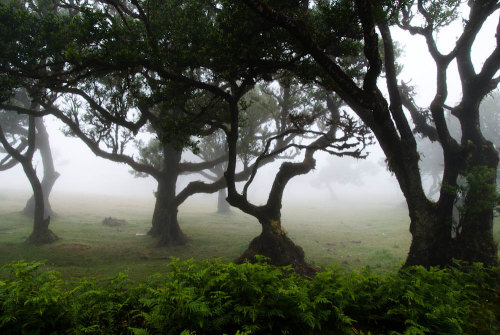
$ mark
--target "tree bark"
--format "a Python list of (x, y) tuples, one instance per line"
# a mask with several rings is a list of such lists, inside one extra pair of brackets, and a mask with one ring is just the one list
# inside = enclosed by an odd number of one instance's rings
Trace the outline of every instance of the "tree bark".
[(37, 245), (42, 244), (47, 244), (55, 242), (58, 238), (48, 227), (50, 223), (50, 216), (45, 218), (44, 215), (44, 198), (42, 186), (30, 161), (28, 162), (21, 161), (25, 173), (29, 180), (32, 187), (35, 201), (34, 216), (34, 224), (32, 234), (27, 238), (26, 242)]
[(409, 206), (410, 226), (410, 231), (412, 235), (412, 239), (410, 247), (404, 267), (416, 265), (421, 265), (426, 267), (435, 266), (441, 266), (450, 263), (450, 259), (451, 254), (449, 249), (451, 244), (451, 217), (444, 212), (440, 214), (436, 205), (426, 201), (410, 201), (406, 201)]
[(262, 231), (260, 235), (254, 238), (250, 243), (248, 247), (243, 253), (235, 262), (240, 263), (247, 261), (254, 262), (256, 255), (261, 255), (269, 258), (272, 265), (283, 266), (291, 265), (296, 272), (307, 277), (313, 277), (320, 269), (310, 264), (305, 261), (305, 255), (303, 249), (292, 241), (282, 229), (280, 220), (262, 216), (259, 221), (262, 227)]
[(176, 185), (179, 174), (180, 174), (179, 165), (181, 158), (182, 152), (175, 149), (171, 144), (164, 144), (163, 149), (164, 168), (160, 178), (158, 178), (158, 188), (156, 194), (156, 200), (152, 222), (152, 227), (149, 232), (149, 235), (158, 238), (158, 246), (172, 246), (183, 245), (187, 243), (189, 239), (182, 231), (179, 225), (177, 216), (178, 212), (178, 206), (176, 200)]
[[(53, 159), (49, 139), (49, 135), (46, 129), (42, 118), (36, 118), (35, 122), (37, 131), (36, 145), (42, 158), (44, 173), (41, 185), (43, 193), (44, 203), (44, 220), (49, 216), (54, 216), (54, 213), (51, 207), (49, 199), (52, 189), (57, 179), (61, 175), (55, 171)], [(33, 195), (27, 202), (23, 212), (26, 215), (34, 216), (35, 202), (35, 198)]]

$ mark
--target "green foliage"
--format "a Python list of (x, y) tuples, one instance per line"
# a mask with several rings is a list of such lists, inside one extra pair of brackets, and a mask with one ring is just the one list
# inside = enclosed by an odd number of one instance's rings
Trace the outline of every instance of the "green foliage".
[(496, 171), (485, 166), (478, 166), (471, 169), (465, 174), (466, 182), (464, 185), (459, 186), (459, 195), (473, 199), (468, 206), (458, 210), (469, 212), (472, 215), (497, 207), (500, 203), (500, 195), (497, 190), (495, 182), (496, 176)]
[(459, 0), (429, 0), (425, 1), (406, 0), (400, 1), (401, 5), (406, 7), (404, 14), (404, 20), (406, 24), (412, 21), (421, 22), (425, 22), (424, 26), (426, 26), (433, 30), (438, 30), (441, 28), (449, 25), (459, 17), (459, 6), (465, 1)]
[[(464, 177), (460, 179), (458, 185), (454, 187), (447, 185), (443, 185), (447, 191), (456, 195), (456, 201), (461, 220), (465, 215), (474, 216), (482, 212), (494, 209), (496, 212), (500, 212), (500, 194), (497, 189), (496, 180), (497, 171), (484, 166), (477, 166), (470, 169), (464, 173)], [(458, 233), (460, 229), (460, 222), (456, 223), (454, 228)]]
[(31, 263), (18, 262), (18, 263), (6, 265), (11, 274), (11, 279), (0, 281), (0, 333), (5, 334), (49, 334), (71, 328), (73, 318), (73, 311), (70, 298), (70, 293), (64, 289), (65, 284), (59, 277), (58, 272), (48, 271), (40, 273), (36, 270), (43, 264), (39, 262)]
[(117, 277), (104, 283), (100, 283), (93, 279), (83, 279), (69, 292), (73, 298), (73, 307), (75, 311), (75, 327), (72, 332), (76, 334), (128, 334), (131, 327), (140, 325), (134, 317), (137, 312), (138, 296), (135, 292), (132, 281), (128, 278), (126, 274), (120, 273)]
[(147, 284), (147, 294), (140, 301), (151, 310), (143, 315), (147, 323), (160, 334), (178, 334), (184, 329), (205, 334), (219, 334), (224, 332), (232, 334), (238, 331), (267, 334), (280, 333), (284, 334), (297, 332), (306, 334), (318, 326), (307, 291), (307, 282), (298, 278), (289, 268), (280, 269), (264, 263), (235, 265), (234, 263), (223, 263), (217, 260), (198, 263), (192, 261), (182, 262), (175, 260), (168, 265), (171, 271), (164, 277), (157, 277)]
[(174, 260), (168, 264), (169, 272), (164, 275), (156, 274), (147, 281), (135, 284), (124, 273), (109, 281), (101, 282), (91, 279), (64, 283), (54, 271), (39, 272), (40, 263), (16, 263), (5, 266), (10, 270), (10, 278), (0, 282), (0, 333), (5, 334), (46, 334), (55, 333), (82, 334), (335, 334), (369, 333), (398, 334), (497, 334), (500, 330), (498, 317), (500, 308), (500, 268), (484, 269), (481, 264), (460, 264), (448, 269), (412, 267), (384, 276), (374, 274), (368, 269), (358, 272), (347, 273), (339, 268), (333, 268), (318, 274), (312, 281), (302, 278), (293, 273), (289, 267), (279, 268), (266, 264), (264, 258), (255, 264), (246, 263), (239, 265), (213, 260), (200, 262)]

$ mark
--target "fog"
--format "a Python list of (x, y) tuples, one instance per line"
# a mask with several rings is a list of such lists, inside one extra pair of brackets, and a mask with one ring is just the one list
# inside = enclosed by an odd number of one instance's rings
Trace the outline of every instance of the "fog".
[[(355, 204), (359, 206), (367, 203), (399, 205), (404, 201), (396, 179), (385, 168), (384, 157), (377, 143), (367, 149), (371, 154), (364, 160), (332, 157), (326, 154), (317, 154), (317, 167), (312, 173), (292, 179), (285, 191), (284, 205), (297, 202), (335, 204)], [(95, 194), (144, 198), (154, 201), (153, 193), (156, 189), (156, 182), (151, 178), (136, 178), (129, 172), (131, 168), (126, 165), (113, 162), (96, 157), (83, 143), (74, 138), (68, 138), (61, 133), (62, 124), (53, 118), (46, 116), (45, 121), (49, 132), (56, 170), (61, 174), (51, 194), (76, 193)], [(421, 106), (428, 106), (433, 97), (435, 87), (433, 62), (429, 55), (423, 38), (414, 36), (408, 38), (409, 34), (395, 30), (394, 35), (404, 52), (400, 59), (405, 67), (399, 79), (416, 86), (416, 102)], [(475, 42), (473, 58), (476, 65), (481, 65), (485, 61), (482, 57), (494, 48), (495, 17), (492, 16)], [(258, 178), (250, 190), (251, 198), (258, 202), (263, 202), (271, 183), (269, 176), (273, 176), (279, 167), (278, 163), (263, 168), (258, 174)], [(30, 186), (20, 166), (0, 173), (1, 190), (30, 190)], [(449, 71), (449, 96), (447, 103), (452, 106), (460, 97), (458, 75), (454, 64)], [(455, 42), (454, 26), (444, 30), (438, 41), (443, 52)], [(216, 202), (215, 195), (208, 196), (196, 195), (193, 199)], [(42, 167), (39, 157), (35, 161), (40, 178), (42, 173)], [(179, 188), (183, 187), (190, 179), (182, 176), (179, 183)]]
[[(366, 159), (341, 158), (322, 153), (316, 155), (317, 160), (316, 169), (309, 174), (292, 178), (285, 191), (284, 204), (302, 201), (314, 203), (347, 202), (368, 202), (372, 199), (377, 199), (377, 202), (386, 202), (399, 203), (403, 200), (395, 178), (385, 168), (384, 157), (377, 145), (367, 148), (370, 153)], [(76, 193), (145, 198), (154, 201), (154, 191), (156, 191), (156, 182), (152, 177), (142, 178), (134, 177), (130, 172), (131, 168), (127, 165), (114, 162), (97, 157), (78, 139), (65, 137), (60, 130), (63, 126), (59, 121), (49, 117), (46, 122), (50, 137), (55, 166), (60, 175), (51, 194)], [(250, 188), (249, 195), (251, 200), (262, 203), (266, 198), (272, 182), (271, 177), (275, 175), (281, 162), (277, 162), (259, 169), (256, 179)], [(2, 189), (23, 190), (30, 191), (30, 185), (19, 164), (14, 168), (0, 173), (0, 182)], [(179, 177), (178, 189), (182, 189), (190, 180), (199, 179), (199, 175)], [(216, 201), (216, 194), (211, 195), (196, 195), (192, 198), (199, 201)], [(42, 178), (43, 170), (40, 158), (36, 155), (34, 165)]]

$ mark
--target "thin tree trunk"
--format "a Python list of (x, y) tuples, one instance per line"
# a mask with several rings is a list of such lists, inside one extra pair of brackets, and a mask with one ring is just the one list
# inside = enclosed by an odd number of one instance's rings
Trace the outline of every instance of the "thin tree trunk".
[[(42, 158), (44, 173), (41, 185), (43, 193), (44, 203), (44, 220), (49, 216), (54, 216), (54, 213), (51, 207), (49, 199), (52, 189), (57, 179), (61, 175), (55, 171), (51, 149), (49, 139), (49, 135), (46, 129), (42, 118), (36, 118), (35, 122), (37, 131), (36, 145)], [(23, 213), (30, 216), (34, 214), (35, 202), (34, 195), (27, 202), (25, 207)]]
[(227, 195), (226, 188), (223, 188), (218, 191), (218, 196), (217, 213), (220, 214), (226, 215), (231, 213), (230, 207), (231, 208), (230, 204), (226, 201)]

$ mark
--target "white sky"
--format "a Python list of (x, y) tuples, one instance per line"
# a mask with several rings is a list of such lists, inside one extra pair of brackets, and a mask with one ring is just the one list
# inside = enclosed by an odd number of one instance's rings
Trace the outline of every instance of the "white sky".
[[(154, 199), (153, 192), (156, 188), (156, 182), (151, 178), (134, 178), (129, 172), (130, 168), (123, 164), (119, 164), (96, 157), (87, 147), (78, 140), (65, 137), (59, 130), (62, 126), (51, 118), (46, 121), (49, 131), (56, 169), (61, 175), (54, 187), (53, 192), (58, 193), (66, 192), (129, 196)], [(394, 177), (389, 174), (381, 164), (383, 157), (377, 145), (369, 149), (373, 154), (365, 161), (357, 161), (347, 158), (347, 162), (320, 154), (317, 165), (317, 169), (308, 175), (295, 178), (285, 191), (285, 200), (303, 199), (305, 194), (310, 201), (321, 199), (327, 201), (354, 200), (359, 197), (375, 198), (379, 201), (402, 201), (401, 194)], [(429, 55), (423, 38), (394, 30), (394, 37), (401, 45), (404, 50), (401, 61), (404, 65), (404, 70), (400, 78), (415, 85), (418, 93), (417, 102), (422, 106), (428, 106), (433, 97), (435, 86), (435, 68)], [(495, 46), (495, 31), (499, 13), (491, 17), (478, 37), (474, 46), (473, 56), (476, 66), (481, 66), (485, 58)], [(29, 184), (20, 166), (0, 174), (0, 189), (30, 189)], [(448, 104), (453, 105), (461, 97), (455, 65), (450, 69), (448, 78), (449, 88)], [(450, 46), (454, 43), (456, 26), (443, 31), (438, 43)], [(367, 172), (363, 178), (358, 178), (356, 173), (349, 176), (340, 178), (334, 175), (339, 171), (348, 171)], [(270, 186), (269, 180), (260, 180), (252, 190), (265, 189)], [(271, 168), (267, 168), (259, 175), (271, 175)], [(37, 171), (42, 175), (42, 167), (40, 162)], [(254, 198), (263, 199), (263, 193)]]

